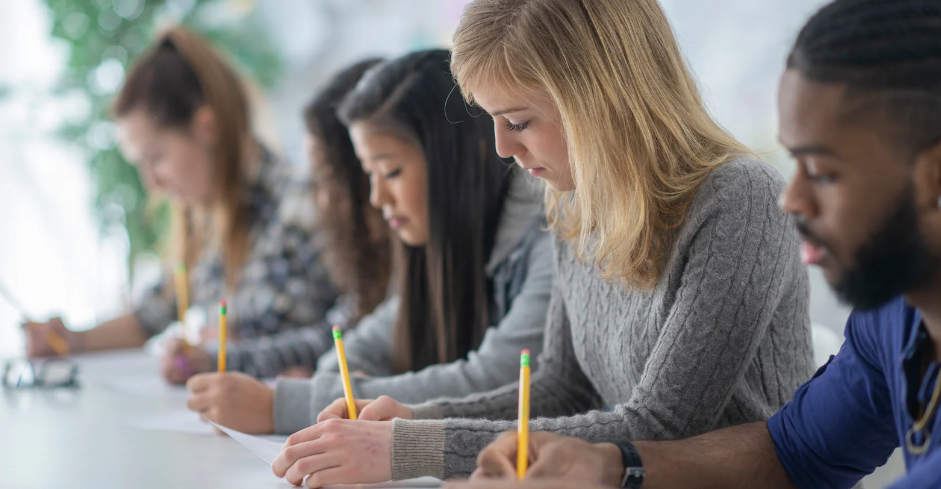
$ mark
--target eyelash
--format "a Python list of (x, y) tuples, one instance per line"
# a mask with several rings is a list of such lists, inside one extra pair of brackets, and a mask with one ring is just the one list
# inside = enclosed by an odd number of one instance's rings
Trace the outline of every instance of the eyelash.
[(529, 121), (518, 124), (512, 124), (508, 119), (505, 124), (506, 129), (510, 131), (521, 132), (526, 129), (529, 123)]
[[(394, 178), (400, 175), (403, 169), (399, 168), (383, 175), (384, 178)], [(373, 172), (364, 172), (364, 173), (368, 179), (371, 179), (373, 175)]]

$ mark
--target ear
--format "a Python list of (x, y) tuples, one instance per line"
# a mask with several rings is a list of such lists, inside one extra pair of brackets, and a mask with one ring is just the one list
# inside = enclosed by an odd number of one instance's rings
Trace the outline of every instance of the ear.
[(215, 114), (209, 106), (203, 105), (194, 112), (191, 123), (191, 132), (197, 143), (206, 148), (212, 149), (216, 146), (218, 139), (218, 128)]

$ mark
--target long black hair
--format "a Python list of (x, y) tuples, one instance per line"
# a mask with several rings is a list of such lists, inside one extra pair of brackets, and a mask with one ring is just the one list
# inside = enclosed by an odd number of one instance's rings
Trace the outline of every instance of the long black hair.
[(400, 242), (399, 296), (401, 303), (395, 326), (393, 359), (396, 372), (418, 370), (432, 364), (450, 362), (464, 357), (479, 345), (490, 322), (491, 289), (484, 268), (495, 241), (496, 229), (509, 182), (508, 165), (495, 152), (493, 120), (489, 117), (470, 115), (449, 71), (449, 51), (429, 50), (412, 53), (384, 63), (370, 70), (340, 106), (339, 115), (347, 126), (362, 121), (373, 123), (419, 146), (427, 163), (427, 197), (429, 221), (429, 239), (424, 247), (410, 247)]

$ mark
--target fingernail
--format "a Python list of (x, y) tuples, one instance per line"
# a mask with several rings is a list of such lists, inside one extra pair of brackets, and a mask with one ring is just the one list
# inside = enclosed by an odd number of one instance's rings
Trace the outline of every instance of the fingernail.
[(174, 365), (178, 368), (183, 371), (184, 375), (188, 377), (192, 372), (188, 360), (185, 356), (179, 355), (174, 359)]

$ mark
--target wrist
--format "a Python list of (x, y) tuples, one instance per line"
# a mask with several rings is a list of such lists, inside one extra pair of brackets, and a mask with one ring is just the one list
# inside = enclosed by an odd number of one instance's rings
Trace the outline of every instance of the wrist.
[(603, 483), (610, 486), (621, 487), (624, 476), (625, 470), (622, 451), (617, 445), (609, 442), (601, 443), (594, 445), (602, 456), (603, 464)]
[(85, 330), (80, 332), (72, 332), (72, 336), (70, 346), (72, 353), (81, 353), (85, 351), (86, 341), (86, 337), (88, 333)]
[(266, 433), (275, 433), (275, 412), (274, 408), (275, 396), (275, 389), (265, 385), (266, 393), (265, 400), (267, 411), (266, 416), (264, 416), (266, 425), (265, 430)]

